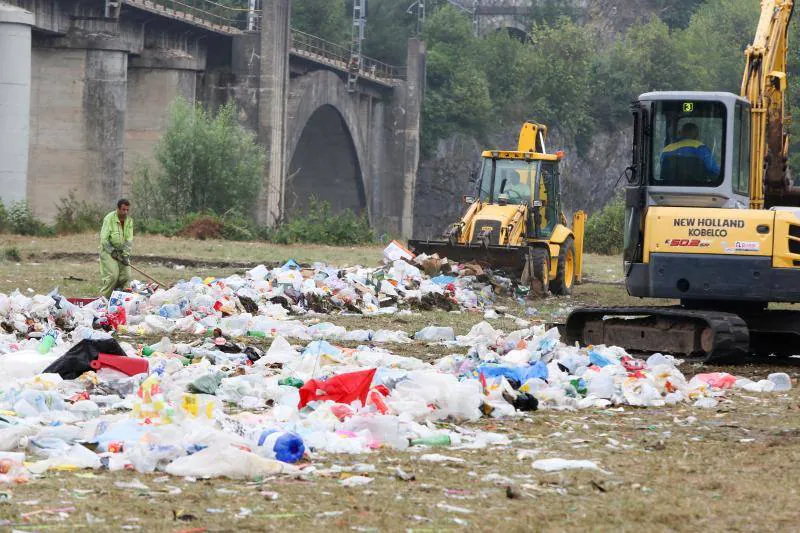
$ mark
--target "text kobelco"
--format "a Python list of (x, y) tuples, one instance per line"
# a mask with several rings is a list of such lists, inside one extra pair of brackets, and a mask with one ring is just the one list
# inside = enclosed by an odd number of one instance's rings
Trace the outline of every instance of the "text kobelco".
[(673, 220), (673, 226), (678, 227), (688, 227), (688, 235), (691, 237), (728, 237), (728, 232), (727, 228), (742, 229), (745, 227), (745, 221), (740, 219), (706, 218), (678, 218)]

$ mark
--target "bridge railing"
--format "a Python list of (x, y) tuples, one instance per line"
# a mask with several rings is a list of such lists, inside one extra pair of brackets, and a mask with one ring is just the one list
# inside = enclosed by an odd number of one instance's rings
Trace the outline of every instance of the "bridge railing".
[(390, 65), (362, 55), (360, 66), (351, 64), (351, 54), (348, 48), (293, 28), (291, 34), (291, 48), (293, 53), (336, 65), (343, 70), (357, 69), (360, 76), (377, 79), (401, 79), (405, 77), (405, 69)]
[[(214, 26), (227, 30), (246, 30), (254, 17), (248, 16), (248, 8), (237, 8), (215, 2), (211, 0), (122, 0), (127, 4), (155, 11), (161, 11), (186, 20), (209, 26)], [(257, 30), (260, 25), (260, 11), (257, 18), (258, 26), (253, 25), (252, 30)]]

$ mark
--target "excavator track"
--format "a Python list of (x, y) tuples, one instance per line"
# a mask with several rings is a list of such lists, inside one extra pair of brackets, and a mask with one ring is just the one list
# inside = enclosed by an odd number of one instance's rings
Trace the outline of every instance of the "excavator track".
[(616, 345), (632, 351), (653, 353), (657, 352), (702, 357), (707, 362), (731, 362), (746, 359), (751, 352), (751, 336), (747, 321), (737, 314), (710, 310), (690, 310), (679, 307), (615, 307), (609, 308), (598, 307), (574, 310), (568, 317), (564, 330), (567, 342), (571, 343)]

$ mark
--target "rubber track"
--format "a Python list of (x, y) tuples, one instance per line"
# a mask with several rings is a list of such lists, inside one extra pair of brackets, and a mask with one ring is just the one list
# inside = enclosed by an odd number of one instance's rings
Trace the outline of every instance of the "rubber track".
[(738, 359), (749, 356), (750, 350), (750, 339), (749, 330), (746, 323), (739, 315), (724, 312), (703, 310), (689, 310), (678, 307), (590, 307), (575, 310), (568, 316), (565, 327), (566, 338), (569, 343), (582, 342), (583, 328), (585, 323), (592, 319), (601, 319), (607, 316), (620, 316), (643, 315), (677, 319), (696, 320), (706, 324), (714, 332), (714, 346), (710, 352), (705, 353), (705, 362), (720, 362)]

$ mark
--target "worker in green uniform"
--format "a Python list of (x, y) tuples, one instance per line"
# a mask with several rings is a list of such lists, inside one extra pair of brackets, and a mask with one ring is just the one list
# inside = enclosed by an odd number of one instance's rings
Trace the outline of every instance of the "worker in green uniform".
[(100, 236), (100, 261), (102, 284), (101, 294), (109, 299), (114, 290), (124, 288), (131, 279), (130, 268), (130, 256), (132, 251), (133, 231), (133, 221), (129, 215), (130, 205), (129, 200), (122, 198), (117, 203), (117, 209), (109, 213), (104, 217)]

